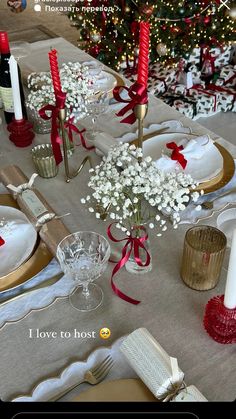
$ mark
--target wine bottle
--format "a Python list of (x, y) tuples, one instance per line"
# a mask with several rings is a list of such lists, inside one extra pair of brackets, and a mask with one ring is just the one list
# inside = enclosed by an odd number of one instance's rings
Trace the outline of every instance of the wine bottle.
[[(6, 122), (8, 125), (14, 117), (13, 97), (12, 92), (10, 75), (9, 64), (9, 59), (11, 55), (10, 50), (7, 32), (0, 31), (0, 50), (1, 54), (0, 77), (0, 94), (3, 104), (4, 113)], [(21, 95), (22, 111), (24, 116), (27, 120), (27, 118), (24, 100), (24, 94), (22, 85), (21, 80), (19, 66), (18, 67), (20, 90)]]

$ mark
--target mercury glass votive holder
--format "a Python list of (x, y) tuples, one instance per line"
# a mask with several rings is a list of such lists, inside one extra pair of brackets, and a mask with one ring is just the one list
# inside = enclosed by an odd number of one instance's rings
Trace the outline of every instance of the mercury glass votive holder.
[(188, 230), (185, 236), (181, 270), (181, 276), (185, 284), (191, 288), (197, 290), (209, 290), (215, 287), (218, 283), (221, 271), (226, 248), (227, 242), (226, 236), (219, 229), (209, 226), (196, 226)]
[(32, 158), (38, 174), (42, 177), (45, 178), (50, 178), (55, 177), (58, 173), (58, 167), (56, 163), (51, 144), (41, 144), (43, 145), (38, 145), (33, 148), (31, 152), (32, 152)]

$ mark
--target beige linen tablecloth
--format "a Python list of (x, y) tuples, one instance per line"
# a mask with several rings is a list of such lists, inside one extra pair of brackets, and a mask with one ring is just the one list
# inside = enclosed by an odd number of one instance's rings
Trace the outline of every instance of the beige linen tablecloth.
[[(205, 305), (211, 297), (224, 292), (226, 273), (224, 269), (218, 286), (213, 291), (200, 292), (189, 289), (183, 284), (179, 273), (185, 232), (190, 227), (185, 225), (176, 230), (169, 229), (161, 238), (151, 237), (151, 248), (153, 256), (153, 271), (145, 276), (132, 276), (124, 270), (117, 275), (116, 281), (123, 291), (135, 298), (143, 300), (140, 305), (134, 306), (118, 298), (112, 291), (110, 284), (112, 265), (109, 265), (107, 272), (97, 281), (104, 291), (104, 302), (95, 312), (83, 313), (72, 308), (67, 299), (58, 301), (47, 309), (32, 313), (27, 318), (12, 325), (8, 325), (0, 331), (0, 397), (4, 400), (8, 400), (19, 394), (29, 394), (35, 385), (47, 377), (56, 376), (72, 361), (84, 359), (98, 346), (109, 345), (121, 336), (130, 332), (139, 327), (146, 327), (171, 356), (177, 357), (181, 368), (185, 373), (186, 384), (194, 384), (204, 395), (209, 400), (231, 401), (235, 399), (236, 359), (236, 350), (234, 345), (221, 345), (213, 341), (205, 332), (202, 324)], [(59, 176), (51, 180), (37, 179), (36, 186), (60, 215), (69, 211), (71, 215), (63, 220), (71, 232), (79, 230), (93, 230), (105, 235), (107, 223), (97, 220), (80, 203), (80, 198), (88, 193), (87, 182), (88, 176), (87, 169), (69, 184), (64, 184), (64, 166), (60, 166)], [(25, 61), (43, 71), (47, 64), (47, 52), (51, 46), (56, 47), (61, 55), (60, 61), (88, 59), (87, 55), (60, 38), (33, 44), (33, 55)], [(30, 155), (30, 147), (26, 149), (16, 149), (8, 139), (8, 135), (4, 126), (0, 126), (1, 147), (0, 152), (0, 166), (17, 163), (29, 177), (34, 170)], [(191, 126), (194, 132), (201, 134), (209, 131), (188, 119), (156, 98), (150, 98), (149, 112), (145, 124), (172, 119), (180, 119), (185, 126)], [(73, 331), (76, 327), (77, 331), (96, 331), (94, 339), (53, 338), (37, 339), (29, 339), (29, 329), (48, 331)], [(131, 130), (135, 130), (135, 126), (121, 124), (117, 121), (106, 122), (105, 117), (101, 120), (104, 130), (115, 136)], [(98, 334), (101, 327), (109, 327), (112, 335), (108, 341), (102, 341)], [(220, 138), (219, 142), (225, 145), (236, 157), (236, 148)], [(35, 143), (49, 141), (49, 135), (36, 137)], [(86, 153), (78, 146), (77, 151), (78, 160), (82, 160)], [(98, 157), (91, 153), (95, 161), (99, 161)], [(208, 221), (214, 225), (214, 217)], [(228, 251), (225, 263), (227, 268)]]

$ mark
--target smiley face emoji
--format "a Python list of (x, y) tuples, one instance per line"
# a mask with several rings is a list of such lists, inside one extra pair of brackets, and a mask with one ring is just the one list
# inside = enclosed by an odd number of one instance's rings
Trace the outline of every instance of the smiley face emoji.
[(107, 339), (111, 336), (111, 332), (109, 328), (103, 327), (105, 328), (101, 328), (99, 333), (101, 338), (103, 339)]

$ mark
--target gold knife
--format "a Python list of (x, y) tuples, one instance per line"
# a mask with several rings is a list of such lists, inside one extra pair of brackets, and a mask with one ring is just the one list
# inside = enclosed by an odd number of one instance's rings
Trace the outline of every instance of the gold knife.
[(16, 296), (3, 300), (3, 302), (0, 302), (0, 308), (9, 302), (11, 302), (21, 298), (24, 295), (33, 293), (35, 290), (43, 288), (54, 284), (61, 279), (61, 277), (65, 274), (61, 272), (60, 273), (52, 277), (33, 287), (24, 291), (20, 294)]

